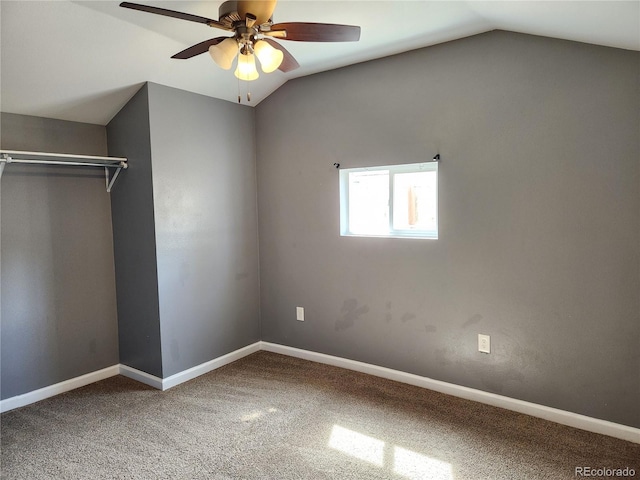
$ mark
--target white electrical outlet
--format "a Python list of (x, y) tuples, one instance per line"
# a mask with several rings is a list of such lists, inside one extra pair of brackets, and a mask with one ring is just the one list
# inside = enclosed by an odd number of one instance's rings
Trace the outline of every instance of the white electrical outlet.
[(481, 352), (486, 353), (490, 353), (490, 336), (488, 335), (478, 334), (478, 351)]
[(302, 307), (296, 307), (296, 317), (298, 321), (304, 321), (304, 308)]

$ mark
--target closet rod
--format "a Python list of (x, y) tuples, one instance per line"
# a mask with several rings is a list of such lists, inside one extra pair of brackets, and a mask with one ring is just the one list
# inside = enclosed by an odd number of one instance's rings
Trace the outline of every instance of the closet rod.
[(12, 157), (8, 157), (11, 159), (7, 159), (7, 163), (33, 164), (56, 165), (84, 166), (98, 167), (115, 168), (127, 168), (125, 163), (123, 166), (119, 163), (110, 164), (102, 163), (80, 162), (72, 161), (44, 160), (28, 159), (15, 159)]
[(44, 157), (57, 158), (66, 158), (92, 160), (110, 162), (126, 162), (128, 158), (122, 157), (96, 156), (91, 155), (69, 154), (42, 152), (23, 151), (5, 150), (0, 150), (0, 154), (11, 156), (15, 161), (18, 156)]
[[(73, 166), (104, 167), (105, 173), (106, 191), (110, 192), (115, 181), (122, 169), (128, 168), (127, 159), (123, 157), (110, 157), (69, 154), (62, 154), (43, 152), (36, 152), (5, 150), (0, 150), (0, 178), (7, 163), (35, 164), (46, 165), (66, 165)], [(111, 179), (109, 175), (109, 168), (116, 169)]]

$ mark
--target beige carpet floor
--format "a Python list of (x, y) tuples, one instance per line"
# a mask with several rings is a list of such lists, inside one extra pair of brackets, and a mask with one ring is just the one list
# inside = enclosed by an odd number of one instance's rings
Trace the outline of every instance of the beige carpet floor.
[(582, 431), (505, 410), (350, 371), (267, 352), (260, 352), (162, 393), (120, 375), (1, 415), (1, 479), (420, 479), (447, 480), (475, 479), (575, 479), (575, 467), (606, 468), (633, 468), (640, 479), (640, 445)]

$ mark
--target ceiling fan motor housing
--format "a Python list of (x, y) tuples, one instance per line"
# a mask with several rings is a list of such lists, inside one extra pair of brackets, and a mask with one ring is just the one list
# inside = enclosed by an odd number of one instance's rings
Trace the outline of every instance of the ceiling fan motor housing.
[(229, 28), (233, 28), (233, 24), (242, 20), (238, 14), (237, 1), (235, 0), (230, 0), (221, 4), (219, 8), (219, 22), (229, 26)]
[[(219, 22), (225, 24), (228, 28), (233, 29), (239, 23), (245, 23), (248, 16), (253, 17), (258, 26), (262, 24), (269, 24), (271, 21), (271, 13), (276, 2), (275, 1), (262, 3), (250, 2), (245, 2), (240, 4), (235, 0), (230, 0), (221, 4), (219, 8)], [(256, 12), (251, 11), (247, 11), (247, 3), (249, 3), (249, 8), (256, 10)]]
[(221, 4), (219, 8), (219, 22), (225, 24), (230, 29), (235, 30), (235, 37), (241, 48), (241, 53), (246, 54), (253, 53), (253, 44), (257, 41), (260, 27), (256, 22), (256, 16), (250, 12), (244, 13), (244, 19), (238, 11), (238, 1), (234, 0), (230, 0)]

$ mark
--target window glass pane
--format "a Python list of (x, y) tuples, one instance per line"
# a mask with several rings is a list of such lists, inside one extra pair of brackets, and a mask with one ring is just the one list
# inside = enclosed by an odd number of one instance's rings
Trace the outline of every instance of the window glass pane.
[(379, 167), (345, 169), (340, 171), (340, 235), (345, 236), (378, 236), (382, 237), (438, 239), (438, 163), (432, 162), (411, 164), (402, 164)]
[(437, 171), (426, 171), (424, 172), (400, 173), (394, 175), (393, 182), (393, 230), (437, 230), (437, 206), (436, 201)]
[(389, 170), (376, 170), (374, 171), (349, 172), (349, 197), (348, 201), (349, 215), (349, 231), (354, 234), (368, 234), (381, 235), (389, 232)]

